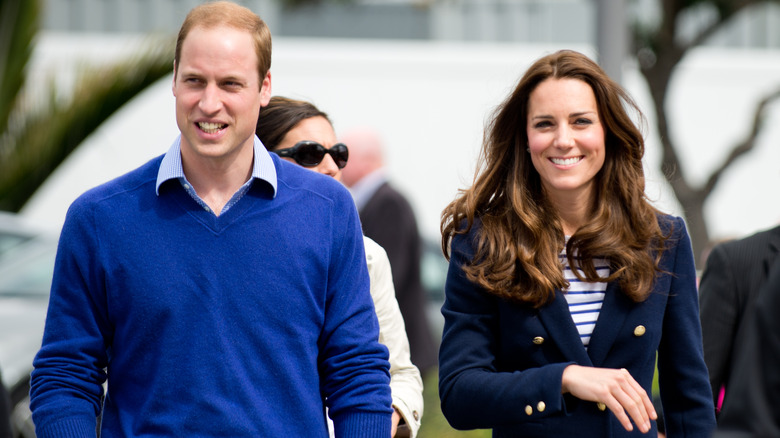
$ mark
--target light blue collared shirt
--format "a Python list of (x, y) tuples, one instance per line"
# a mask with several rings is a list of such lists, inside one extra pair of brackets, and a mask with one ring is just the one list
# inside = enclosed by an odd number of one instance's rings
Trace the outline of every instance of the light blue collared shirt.
[[(248, 190), (256, 178), (267, 182), (272, 186), (274, 197), (276, 196), (277, 186), (277, 175), (273, 161), (268, 152), (256, 135), (253, 144), (254, 156), (252, 174), (248, 181), (240, 187), (223, 208), (220, 214), (224, 213), (237, 203)], [(169, 179), (178, 179), (182, 186), (193, 199), (206, 210), (213, 213), (212, 209), (199, 197), (192, 186), (187, 180), (183, 170), (181, 155), (181, 136), (179, 135), (164, 156), (159, 169), (156, 184), (156, 192), (159, 196), (160, 185)]]

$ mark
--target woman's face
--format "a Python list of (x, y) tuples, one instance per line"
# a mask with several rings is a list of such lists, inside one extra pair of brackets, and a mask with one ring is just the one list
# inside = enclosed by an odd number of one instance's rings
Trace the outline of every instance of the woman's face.
[[(337, 143), (337, 138), (332, 126), (326, 118), (320, 116), (316, 116), (303, 120), (287, 133), (275, 150), (290, 148), (300, 141), (313, 141), (319, 143), (328, 149)], [(323, 160), (316, 166), (307, 168), (323, 174), (330, 175), (340, 182), (342, 173), (333, 159), (330, 154), (325, 154)], [(296, 163), (292, 158), (282, 158), (284, 159)]]
[(605, 135), (593, 90), (586, 82), (576, 79), (555, 79), (551, 78), (540, 83), (529, 96), (527, 125), (528, 146), (533, 165), (539, 174), (546, 193), (550, 196), (562, 200), (589, 200), (594, 192), (595, 177), (605, 162)]

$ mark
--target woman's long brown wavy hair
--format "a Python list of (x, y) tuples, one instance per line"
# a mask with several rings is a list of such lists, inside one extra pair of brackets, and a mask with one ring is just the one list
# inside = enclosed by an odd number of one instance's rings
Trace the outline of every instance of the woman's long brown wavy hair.
[[(492, 294), (538, 307), (550, 301), (557, 290), (567, 287), (558, 256), (564, 245), (565, 237), (557, 212), (545, 195), (540, 177), (526, 151), (528, 140), (526, 131), (529, 96), (540, 83), (548, 79), (570, 78), (585, 81), (594, 91), (601, 122), (605, 129), (605, 163), (596, 176), (596, 200), (590, 220), (572, 235), (565, 247), (570, 264), (581, 267), (586, 281), (618, 281), (623, 292), (636, 302), (642, 302), (649, 294), (659, 269), (658, 265), (665, 239), (658, 222), (658, 212), (646, 199), (643, 167), (644, 141), (641, 133), (629, 116), (626, 109), (633, 109), (641, 121), (644, 117), (633, 99), (594, 62), (578, 52), (560, 51), (539, 59), (527, 71), (511, 94), (495, 111), (487, 127), (477, 171), (472, 186), (460, 193), (442, 212), (442, 250), (449, 260), (451, 238), (467, 233), (479, 218), (481, 225), (476, 236), (474, 258), (462, 267), (467, 278)], [(593, 261), (596, 257), (608, 259), (611, 269), (609, 278), (598, 278)], [(572, 263), (575, 252), (578, 260)]]

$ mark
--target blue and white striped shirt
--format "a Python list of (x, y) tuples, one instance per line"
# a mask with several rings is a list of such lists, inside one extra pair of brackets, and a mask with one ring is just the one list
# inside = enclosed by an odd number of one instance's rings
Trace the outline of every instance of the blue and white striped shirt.
[[(603, 303), (607, 282), (590, 282), (582, 281), (577, 278), (568, 262), (565, 249), (558, 255), (563, 267), (564, 277), (569, 283), (569, 287), (564, 290), (572, 318), (579, 333), (584, 346), (587, 349)], [(606, 259), (596, 258), (593, 263), (600, 278), (607, 278), (610, 274), (609, 265)], [(577, 268), (583, 276), (582, 270)]]

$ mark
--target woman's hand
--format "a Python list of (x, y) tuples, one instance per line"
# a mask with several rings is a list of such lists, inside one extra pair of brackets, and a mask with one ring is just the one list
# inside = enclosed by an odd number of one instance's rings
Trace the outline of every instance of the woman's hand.
[(562, 392), (571, 394), (580, 399), (605, 404), (616, 416), (627, 431), (633, 430), (629, 415), (642, 433), (648, 432), (651, 427), (650, 419), (657, 420), (657, 414), (647, 393), (636, 381), (626, 369), (614, 369), (587, 367), (576, 365), (571, 365), (565, 368), (562, 378)]
[(401, 416), (397, 409), (396, 410), (394, 406), (391, 421), (391, 437), (394, 437), (397, 431), (397, 428), (401, 418)]

